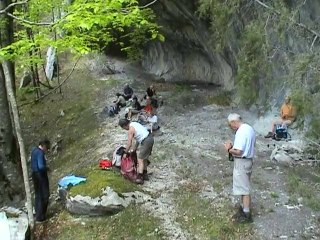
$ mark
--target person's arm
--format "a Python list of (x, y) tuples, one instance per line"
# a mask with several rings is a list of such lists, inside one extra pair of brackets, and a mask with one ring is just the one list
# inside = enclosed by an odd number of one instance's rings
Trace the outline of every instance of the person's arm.
[(243, 152), (244, 151), (240, 150), (234, 148), (232, 148), (228, 150), (228, 153), (232, 154), (234, 156), (242, 157)]
[(46, 166), (46, 162), (44, 152), (41, 150), (39, 150), (37, 155), (36, 156), (36, 160), (39, 172), (40, 171), (45, 171), (47, 169)]
[(283, 111), (284, 105), (281, 106), (280, 114), (281, 118), (285, 119), (285, 117)]
[(132, 127), (130, 127), (128, 131), (128, 137), (127, 144), (125, 149), (125, 153), (129, 153), (128, 152), (130, 149), (132, 145), (132, 141), (134, 137), (135, 131), (136, 130)]

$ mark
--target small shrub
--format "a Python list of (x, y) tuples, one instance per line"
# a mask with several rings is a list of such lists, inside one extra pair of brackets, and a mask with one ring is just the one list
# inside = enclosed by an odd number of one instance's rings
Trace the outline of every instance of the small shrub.
[(229, 106), (231, 103), (231, 93), (229, 92), (223, 92), (219, 94), (214, 96), (209, 96), (208, 99), (208, 104), (214, 104), (222, 106)]

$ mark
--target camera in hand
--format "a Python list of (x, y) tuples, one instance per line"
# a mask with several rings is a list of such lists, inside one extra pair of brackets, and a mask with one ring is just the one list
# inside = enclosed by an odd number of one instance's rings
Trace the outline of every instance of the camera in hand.
[(228, 155), (228, 160), (230, 161), (234, 161), (234, 157), (230, 152)]

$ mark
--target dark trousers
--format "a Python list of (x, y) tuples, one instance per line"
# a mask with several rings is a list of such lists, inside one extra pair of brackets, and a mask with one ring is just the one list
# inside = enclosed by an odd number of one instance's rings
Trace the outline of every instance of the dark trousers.
[(32, 177), (34, 185), (35, 195), (35, 203), (36, 221), (44, 221), (46, 218), (46, 213), (49, 201), (49, 183), (47, 173), (46, 171), (40, 171), (38, 172), (34, 172), (32, 173)]

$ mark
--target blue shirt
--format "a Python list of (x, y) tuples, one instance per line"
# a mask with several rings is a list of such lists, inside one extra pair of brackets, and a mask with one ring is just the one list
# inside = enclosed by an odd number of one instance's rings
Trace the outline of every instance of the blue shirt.
[(31, 154), (31, 167), (33, 172), (44, 171), (46, 171), (46, 160), (44, 151), (38, 147), (34, 147)]

